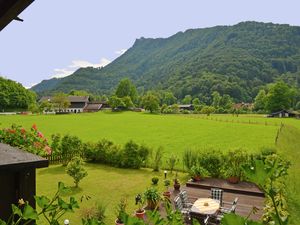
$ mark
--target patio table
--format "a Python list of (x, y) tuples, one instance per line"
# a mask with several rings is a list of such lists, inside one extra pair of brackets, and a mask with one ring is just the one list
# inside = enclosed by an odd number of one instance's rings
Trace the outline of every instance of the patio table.
[(215, 214), (218, 210), (220, 207), (220, 202), (217, 200), (209, 198), (200, 198), (196, 200), (193, 205), (190, 212), (193, 214), (211, 215)]

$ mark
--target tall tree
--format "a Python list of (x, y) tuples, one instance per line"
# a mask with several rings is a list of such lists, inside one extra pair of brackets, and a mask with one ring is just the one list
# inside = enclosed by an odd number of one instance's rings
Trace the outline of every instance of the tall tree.
[(130, 97), (133, 102), (136, 102), (137, 98), (138, 97), (136, 88), (134, 84), (127, 78), (124, 79), (119, 82), (119, 83), (115, 93), (117, 97), (122, 98), (128, 96)]
[(218, 93), (220, 92), (214, 91), (212, 94), (212, 105), (214, 108), (218, 108), (220, 105), (221, 98), (222, 98), (220, 94)]
[(190, 95), (186, 95), (182, 101), (183, 104), (191, 104), (192, 98), (192, 96)]
[(143, 95), (142, 101), (142, 105), (145, 109), (150, 111), (151, 113), (155, 112), (159, 110), (159, 99), (154, 95), (150, 93), (147, 93), (144, 97)]
[(70, 106), (70, 102), (67, 95), (63, 93), (56, 93), (54, 96), (52, 101), (55, 107), (60, 111), (63, 109), (65, 109), (69, 107)]
[(266, 92), (263, 88), (262, 90), (260, 90), (255, 98), (254, 107), (255, 110), (257, 111), (261, 110), (265, 110), (266, 104)]
[(290, 87), (285, 83), (282, 81), (280, 81), (276, 83), (271, 85), (269, 89), (268, 93), (266, 97), (266, 109), (271, 112), (273, 112), (285, 109), (289, 109), (291, 105), (292, 96)]

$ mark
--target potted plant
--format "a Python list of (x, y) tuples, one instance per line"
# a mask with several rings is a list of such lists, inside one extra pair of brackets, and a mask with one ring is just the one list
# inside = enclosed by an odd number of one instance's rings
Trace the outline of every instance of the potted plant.
[(158, 177), (154, 177), (150, 180), (152, 181), (152, 185), (157, 185), (159, 180), (159, 178)]
[(166, 188), (166, 190), (163, 194), (164, 197), (170, 200), (171, 194), (170, 190), (169, 192), (170, 180), (166, 180), (168, 179), (164, 180), (164, 185)]
[(126, 211), (127, 202), (125, 198), (122, 198), (117, 206), (116, 215), (117, 213), (117, 219), (115, 220), (115, 224), (118, 225), (124, 225), (124, 223), (123, 219), (126, 214), (126, 213), (125, 209)]
[(244, 163), (247, 162), (247, 156), (241, 151), (240, 150), (233, 152), (229, 152), (227, 155), (227, 162), (225, 166), (224, 173), (225, 177), (226, 177), (228, 182), (231, 183), (235, 184), (239, 182), (242, 175), (242, 170), (241, 168)]
[(138, 209), (135, 212), (136, 217), (141, 218), (139, 219), (144, 219), (145, 211), (143, 207), (144, 201), (144, 199), (141, 194), (138, 194), (135, 198), (135, 204), (138, 205)]
[(191, 168), (190, 173), (190, 174), (193, 180), (194, 181), (198, 182), (199, 181), (203, 178), (209, 175), (209, 172), (203, 167), (199, 165), (195, 165)]
[(148, 188), (144, 193), (144, 196), (147, 201), (147, 208), (151, 210), (156, 209), (154, 208), (158, 208), (158, 204), (161, 199), (161, 197), (157, 189), (153, 187)]
[(174, 190), (177, 191), (181, 190), (180, 189), (180, 182), (179, 181), (177, 171), (175, 177), (174, 181), (174, 185), (172, 186), (174, 186)]
[(233, 167), (229, 167), (225, 172), (225, 176), (227, 177), (227, 181), (230, 183), (235, 184), (239, 183), (240, 179), (240, 172), (239, 174), (238, 170), (234, 169)]

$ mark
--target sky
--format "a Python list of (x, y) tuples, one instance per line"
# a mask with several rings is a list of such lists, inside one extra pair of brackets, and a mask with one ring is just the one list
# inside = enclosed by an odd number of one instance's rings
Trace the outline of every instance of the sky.
[(178, 32), (193, 28), (201, 28), (219, 25), (233, 25), (243, 21), (252, 21), (281, 23), (300, 26), (300, 19), (299, 12), (300, 0), (172, 0), (37, 0), (18, 16), (24, 20), (24, 22), (13, 21), (0, 32), (0, 76), (20, 82), (27, 88), (45, 79), (49, 79), (53, 77), (61, 77), (69, 75), (80, 67), (92, 66), (96, 67), (105, 66), (118, 57), (131, 47), (136, 39), (141, 37), (150, 38), (168, 37)]

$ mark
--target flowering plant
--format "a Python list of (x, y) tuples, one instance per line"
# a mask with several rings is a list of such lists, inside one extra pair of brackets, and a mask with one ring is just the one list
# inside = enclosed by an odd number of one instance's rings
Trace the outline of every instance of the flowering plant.
[(13, 124), (10, 128), (6, 128), (0, 129), (0, 142), (3, 143), (7, 144), (11, 146), (17, 147), (32, 153), (35, 154), (42, 156), (51, 155), (52, 150), (49, 146), (47, 139), (44, 136), (40, 131), (38, 131), (37, 127), (34, 123), (30, 130), (26, 130), (26, 129), (20, 126)]

